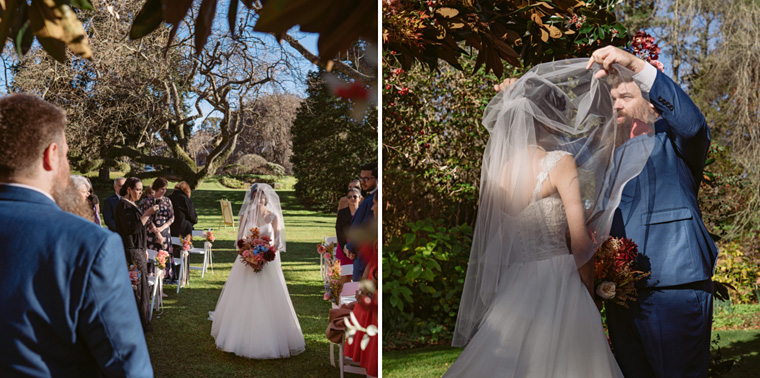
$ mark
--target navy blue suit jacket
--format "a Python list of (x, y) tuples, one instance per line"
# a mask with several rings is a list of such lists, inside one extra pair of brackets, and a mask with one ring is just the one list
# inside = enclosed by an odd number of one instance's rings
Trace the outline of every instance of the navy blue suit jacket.
[(652, 272), (645, 282), (640, 282), (639, 286), (658, 287), (671, 286), (711, 279), (718, 251), (701, 218), (697, 198), (705, 161), (710, 143), (710, 132), (704, 116), (683, 90), (659, 70), (649, 94), (650, 100), (662, 117), (655, 125), (655, 146), (641, 174), (626, 184), (611, 230), (612, 236), (626, 236), (639, 245), (639, 267)]
[(116, 207), (120, 200), (120, 199), (115, 193), (108, 197), (104, 201), (104, 205), (102, 209), (103, 216), (106, 224), (109, 230), (116, 232), (115, 220), (114, 216)]
[[(374, 196), (378, 193), (377, 189), (373, 194), (369, 195), (360, 205), (354, 215), (351, 226), (353, 228), (361, 227), (369, 220), (374, 218), (374, 214), (372, 210)], [(366, 262), (358, 254), (357, 257), (354, 261), (353, 272), (354, 281), (358, 281), (360, 280), (366, 266)], [(353, 243), (349, 242), (346, 247), (353, 253), (356, 253)]]
[(106, 231), (94, 223), (63, 211), (49, 198), (33, 190), (0, 184), (0, 316), (0, 327), (4, 335), (0, 338), (0, 371), (2, 376), (69, 377), (113, 376), (152, 377), (153, 373), (133, 291), (130, 284), (122, 242), (117, 234)]

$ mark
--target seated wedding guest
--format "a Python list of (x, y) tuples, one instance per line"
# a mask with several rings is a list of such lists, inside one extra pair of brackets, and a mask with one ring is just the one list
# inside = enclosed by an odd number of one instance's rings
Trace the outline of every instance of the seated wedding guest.
[[(356, 190), (361, 190), (361, 181), (357, 179), (349, 182), (347, 191), (348, 190), (349, 191), (354, 188), (358, 189)], [(339, 211), (347, 207), (348, 207), (349, 200), (346, 195), (339, 200), (338, 212)]]
[(150, 206), (144, 213), (136, 204), (142, 195), (143, 185), (140, 179), (135, 177), (130, 177), (125, 182), (120, 191), (122, 198), (117, 207), (115, 213), (116, 228), (123, 242), (127, 263), (133, 266), (139, 273), (136, 285), (135, 295), (140, 317), (144, 330), (149, 330), (150, 300), (150, 292), (147, 277), (147, 232), (146, 225), (149, 219), (158, 209), (158, 205)]
[(336, 223), (335, 227), (338, 240), (338, 245), (336, 251), (336, 256), (342, 265), (348, 265), (353, 264), (353, 259), (355, 255), (350, 253), (346, 256), (344, 249), (348, 241), (347, 234), (347, 230), (351, 225), (353, 217), (357, 210), (362, 199), (360, 191), (356, 188), (351, 188), (348, 192), (347, 196), (348, 200), (348, 206), (345, 208), (338, 211)]
[[(371, 281), (368, 291), (363, 289), (357, 296), (357, 303), (353, 309), (353, 313), (360, 326), (365, 329), (371, 325), (378, 326), (378, 301), (379, 297), (378, 274), (378, 268), (379, 262), (377, 240), (372, 243), (362, 243), (361, 252), (366, 261), (367, 265), (362, 279)], [(378, 376), (378, 359), (379, 355), (377, 335), (370, 337), (368, 344), (361, 343), (365, 333), (358, 330), (353, 336), (353, 343), (345, 345), (344, 355), (359, 363), (361, 367), (366, 368), (368, 376)], [(377, 204), (377, 196), (373, 196), (373, 211), (375, 225), (378, 217)]]
[(85, 203), (89, 210), (87, 216), (84, 218), (91, 220), (98, 225), (102, 225), (100, 219), (100, 215), (99, 202), (96, 195), (94, 194), (91, 182), (87, 177), (79, 175), (71, 175), (70, 177), (72, 182), (80, 195), (83, 202)]
[(104, 200), (103, 213), (103, 218), (105, 223), (109, 230), (116, 232), (114, 217), (114, 214), (116, 206), (121, 198), (119, 192), (122, 186), (126, 179), (123, 177), (119, 177), (114, 180), (114, 194), (108, 197)]
[(63, 110), (35, 96), (14, 94), (0, 98), (0, 175), (0, 298), (0, 326), (4, 335), (0, 338), (0, 377), (79, 377), (110, 376), (153, 377), (153, 371), (135, 302), (122, 300), (132, 294), (121, 241), (118, 235), (106, 231), (89, 221), (61, 210), (55, 201), (63, 194), (71, 192), (69, 164), (67, 158), (68, 147), (65, 134), (66, 116)]
[[(181, 181), (176, 184), (172, 193), (167, 197), (171, 202), (174, 212), (174, 220), (170, 227), (170, 236), (183, 238), (192, 233), (193, 227), (197, 222), (197, 215), (193, 204), (190, 199), (191, 195), (191, 190), (189, 185), (186, 181)], [(181, 258), (181, 250), (178, 248), (173, 248), (172, 259)], [(171, 280), (175, 282), (178, 278), (178, 272), (171, 272)], [(172, 268), (175, 266), (171, 264)]]

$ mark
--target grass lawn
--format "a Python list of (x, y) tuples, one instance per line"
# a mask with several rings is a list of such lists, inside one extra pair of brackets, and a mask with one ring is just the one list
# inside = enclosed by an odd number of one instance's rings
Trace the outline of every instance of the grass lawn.
[[(296, 202), (291, 182), (286, 182), (283, 190), (278, 190), (282, 205), (286, 229), (287, 251), (282, 257), (282, 266), (292, 301), (306, 341), (306, 351), (296, 357), (274, 360), (249, 360), (216, 349), (213, 339), (210, 335), (211, 321), (207, 320), (208, 312), (213, 310), (237, 254), (233, 248), (236, 232), (230, 227), (218, 229), (221, 212), (219, 199), (230, 199), (235, 215), (242, 204), (245, 191), (228, 189), (212, 177), (191, 194), (199, 219), (196, 229), (214, 228), (216, 239), (213, 246), (214, 266), (202, 279), (200, 271), (190, 271), (190, 283), (177, 294), (175, 285), (165, 285), (164, 313), (153, 313), (152, 332), (145, 333), (156, 377), (316, 377), (339, 376), (339, 369), (329, 364), (329, 343), (324, 333), (328, 323), (329, 302), (324, 301), (317, 254), (315, 248), (324, 236), (334, 235), (335, 216), (306, 210)], [(190, 266), (201, 266), (202, 256), (190, 255)], [(102, 202), (113, 190), (97, 190)], [(193, 244), (201, 246), (200, 240)]]
[[(462, 349), (448, 346), (432, 346), (403, 350), (383, 352), (383, 377), (441, 377), (458, 357)], [(742, 378), (757, 377), (760, 370), (760, 330), (724, 330), (722, 331), (713, 331), (713, 340), (718, 340), (717, 345), (720, 349), (724, 359), (730, 359), (736, 361), (733, 369), (722, 377), (729, 378)]]

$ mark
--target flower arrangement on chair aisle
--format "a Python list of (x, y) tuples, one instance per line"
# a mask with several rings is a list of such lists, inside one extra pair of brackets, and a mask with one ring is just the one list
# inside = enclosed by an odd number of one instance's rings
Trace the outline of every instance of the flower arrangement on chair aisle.
[(156, 263), (156, 267), (161, 270), (165, 269), (166, 267), (166, 260), (169, 255), (168, 251), (163, 250), (159, 250), (157, 254), (155, 259)]
[(212, 243), (215, 241), (215, 237), (213, 231), (209, 230), (205, 231), (203, 231), (203, 235), (206, 239), (208, 241)]
[(635, 301), (637, 292), (635, 285), (636, 282), (643, 279), (652, 273), (635, 269), (635, 260), (638, 256), (638, 247), (631, 239), (609, 237), (598, 249), (594, 257), (594, 286), (596, 295), (604, 301), (611, 301), (627, 308), (629, 302)]
[(340, 305), (340, 293), (342, 292), (343, 282), (341, 279), (341, 265), (339, 260), (336, 259), (330, 260), (330, 264), (327, 265), (327, 272), (324, 284), (325, 293), (324, 296), (324, 300), (332, 302), (336, 307)]
[(334, 258), (334, 252), (336, 248), (336, 243), (326, 243), (326, 240), (317, 245), (317, 251), (320, 255), (320, 257), (325, 259), (325, 262), (332, 261)]
[(185, 237), (180, 239), (183, 245), (183, 251), (189, 251), (192, 247), (192, 236), (193, 235), (189, 234)]
[(237, 241), (237, 251), (242, 261), (256, 272), (260, 272), (263, 268), (265, 264), (275, 259), (277, 251), (272, 244), (271, 238), (267, 235), (261, 236), (258, 228), (254, 227), (249, 235)]
[(141, 273), (138, 269), (137, 265), (133, 264), (128, 265), (128, 270), (131, 283), (133, 290), (137, 291), (137, 285), (139, 285), (140, 281)]

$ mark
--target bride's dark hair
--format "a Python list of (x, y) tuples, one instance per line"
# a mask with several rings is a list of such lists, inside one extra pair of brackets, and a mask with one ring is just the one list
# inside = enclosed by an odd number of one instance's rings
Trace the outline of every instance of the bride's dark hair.
[(255, 200), (257, 195), (261, 195), (267, 203), (268, 203), (267, 199), (262, 190), (259, 189), (259, 185), (256, 183), (257, 184), (253, 184), (251, 188), (251, 192), (250, 196), (251, 200)]

